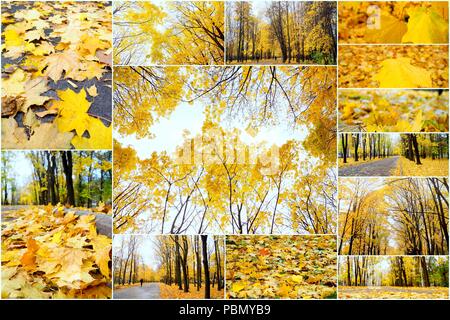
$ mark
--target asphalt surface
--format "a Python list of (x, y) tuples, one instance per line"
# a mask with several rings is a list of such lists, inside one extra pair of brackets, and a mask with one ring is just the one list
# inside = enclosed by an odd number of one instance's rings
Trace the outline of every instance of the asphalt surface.
[(392, 175), (392, 172), (396, 167), (399, 160), (399, 156), (395, 156), (380, 160), (368, 162), (369, 163), (364, 163), (357, 165), (353, 165), (339, 168), (339, 176), (388, 176)]
[(113, 289), (113, 298), (116, 299), (160, 299), (160, 289), (158, 283), (144, 283), (142, 287), (140, 285), (127, 288), (117, 289)]

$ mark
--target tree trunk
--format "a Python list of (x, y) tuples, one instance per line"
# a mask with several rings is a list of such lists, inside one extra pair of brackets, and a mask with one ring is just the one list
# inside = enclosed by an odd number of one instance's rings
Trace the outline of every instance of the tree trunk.
[(208, 262), (207, 243), (207, 235), (201, 235), (202, 245), (203, 264), (205, 280), (205, 299), (209, 299), (210, 297), (210, 281), (209, 266)]
[(72, 152), (70, 151), (61, 151), (63, 169), (64, 173), (66, 182), (67, 196), (66, 204), (73, 206), (75, 205), (75, 197), (74, 190), (72, 173), (73, 169), (72, 156)]

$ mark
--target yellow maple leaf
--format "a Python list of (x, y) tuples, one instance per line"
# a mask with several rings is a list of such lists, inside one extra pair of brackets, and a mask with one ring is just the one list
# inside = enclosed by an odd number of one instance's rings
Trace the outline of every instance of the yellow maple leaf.
[(68, 132), (75, 130), (77, 135), (82, 136), (89, 126), (89, 115), (87, 114), (90, 104), (86, 99), (86, 92), (84, 88), (78, 93), (70, 89), (67, 89), (63, 91), (57, 91), (58, 96), (61, 100), (54, 103), (51, 108), (58, 108), (58, 116), (55, 121), (58, 127), (61, 132)]
[(106, 127), (101, 120), (97, 119), (98, 118), (89, 117), (87, 121), (87, 126), (86, 128), (89, 133), (90, 137), (88, 138), (78, 135), (73, 138), (71, 144), (77, 149), (110, 149), (112, 145), (112, 127)]
[(86, 53), (90, 55), (95, 55), (97, 49), (105, 49), (109, 47), (107, 43), (96, 37), (92, 37), (92, 36), (88, 34), (84, 34), (81, 38), (82, 43), (80, 45), (80, 51)]
[(5, 46), (6, 48), (10, 47), (14, 47), (21, 46), (24, 44), (24, 40), (22, 36), (15, 30), (11, 29), (7, 29), (3, 34), (5, 39)]
[(231, 287), (231, 290), (234, 292), (238, 292), (242, 291), (245, 287), (245, 285), (241, 283), (233, 283)]
[(25, 91), (24, 95), (26, 99), (21, 111), (26, 112), (28, 108), (33, 105), (41, 106), (52, 97), (46, 96), (41, 95), (50, 89), (47, 85), (48, 80), (44, 77), (37, 77), (39, 78), (32, 79), (26, 82), (24, 87)]
[(382, 69), (373, 77), (375, 81), (379, 81), (379, 87), (386, 88), (424, 88), (432, 86), (431, 72), (419, 67), (411, 65), (411, 58), (401, 57), (399, 58), (387, 59), (381, 62)]
[(24, 254), (21, 259), (21, 263), (23, 267), (27, 270), (31, 270), (35, 268), (36, 268), (36, 253), (39, 248), (38, 244), (37, 243), (34, 239), (29, 239), (27, 242), (27, 250)]
[(409, 11), (410, 17), (407, 26), (408, 31), (406, 33), (402, 38), (402, 42), (407, 43), (448, 43), (448, 22), (432, 8), (419, 7)]
[(55, 82), (61, 79), (63, 71), (65, 71), (67, 77), (70, 77), (70, 74), (76, 70), (78, 70), (80, 61), (78, 56), (75, 52), (70, 50), (66, 50), (66, 51), (54, 53), (50, 55), (45, 58), (44, 63), (48, 66), (44, 73), (44, 74), (50, 78)]
[(388, 13), (382, 12), (379, 18), (379, 29), (376, 24), (368, 25), (365, 34), (365, 39), (370, 43), (400, 43), (403, 35), (406, 33), (407, 29), (406, 24), (400, 20)]
[(282, 284), (284, 285), (280, 286), (277, 292), (278, 295), (283, 298), (288, 297), (292, 290), (293, 289), (289, 286), (285, 284)]
[(53, 53), (55, 49), (54, 50), (54, 46), (50, 43), (46, 41), (42, 41), (39, 46), (38, 46), (32, 51), (33, 55), (40, 56), (48, 55), (49, 53)]
[(109, 267), (110, 255), (111, 243), (111, 239), (103, 235), (98, 235), (93, 239), (91, 241), (92, 245), (95, 252), (95, 259), (96, 263), (99, 267), (101, 272), (104, 276), (108, 278), (110, 272)]
[(27, 81), (28, 77), (28, 76), (22, 69), (18, 68), (6, 79), (2, 79), (2, 96), (17, 96), (25, 92), (25, 82)]

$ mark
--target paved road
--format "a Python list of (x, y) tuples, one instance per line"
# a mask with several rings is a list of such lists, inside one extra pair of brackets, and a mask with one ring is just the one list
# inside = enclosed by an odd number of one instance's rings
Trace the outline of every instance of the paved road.
[(160, 299), (160, 289), (158, 283), (144, 283), (142, 287), (138, 286), (129, 287), (129, 288), (118, 289), (114, 289), (113, 295), (114, 299)]
[(357, 165), (353, 165), (341, 168), (339, 168), (339, 175), (342, 176), (388, 176), (392, 174), (393, 169), (395, 169), (399, 160), (399, 156), (395, 156), (384, 159)]

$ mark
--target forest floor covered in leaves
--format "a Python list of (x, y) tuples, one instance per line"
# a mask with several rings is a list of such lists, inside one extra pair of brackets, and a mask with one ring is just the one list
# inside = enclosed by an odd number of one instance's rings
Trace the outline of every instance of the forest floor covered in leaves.
[[(170, 286), (160, 282), (161, 299), (204, 299), (204, 285), (198, 292), (196, 287), (192, 283), (188, 293), (187, 293), (182, 290), (179, 290), (178, 286), (174, 284)], [(212, 299), (224, 299), (224, 289), (220, 290), (221, 291), (217, 290), (217, 286), (213, 287), (210, 287), (210, 294)]]
[(336, 298), (336, 241), (334, 236), (229, 236), (227, 240), (227, 263), (226, 267), (227, 285), (227, 298), (252, 298), (313, 299)]
[[(339, 46), (339, 74), (338, 76), (339, 86), (343, 88), (366, 88), (389, 87), (413, 87), (448, 88), (448, 46), (441, 46), (437, 45), (433, 46), (426, 45), (408, 46), (399, 46), (395, 45), (387, 46), (372, 46), (368, 45), (358, 46), (347, 45), (345, 46)], [(399, 78), (408, 79), (408, 83), (404, 83), (392, 86), (394, 76)], [(384, 70), (387, 74), (391, 74), (391, 79), (383, 79)]]
[(361, 287), (339, 286), (339, 298), (342, 299), (448, 299), (448, 287), (393, 287), (389, 286), (383, 287)]
[(112, 106), (111, 93), (112, 89), (111, 56), (111, 3), (82, 2), (78, 3), (30, 2), (20, 2), (2, 3), (2, 86), (2, 147), (6, 149), (40, 149), (44, 148), (63, 149), (75, 148), (80, 149), (111, 149), (112, 140), (107, 138), (111, 136)]
[(32, 206), (16, 210), (3, 211), (2, 216), (2, 298), (111, 298), (111, 288), (110, 265), (111, 259), (111, 238), (97, 232), (94, 212), (90, 214), (78, 215), (73, 212), (65, 212), (63, 205), (54, 207), (50, 205), (44, 207)]
[(448, 176), (448, 169), (449, 163), (448, 159), (434, 159), (428, 158), (424, 159), (420, 159), (422, 165), (418, 165), (413, 161), (409, 160), (404, 157), (400, 157), (397, 167), (393, 174), (397, 176)]

